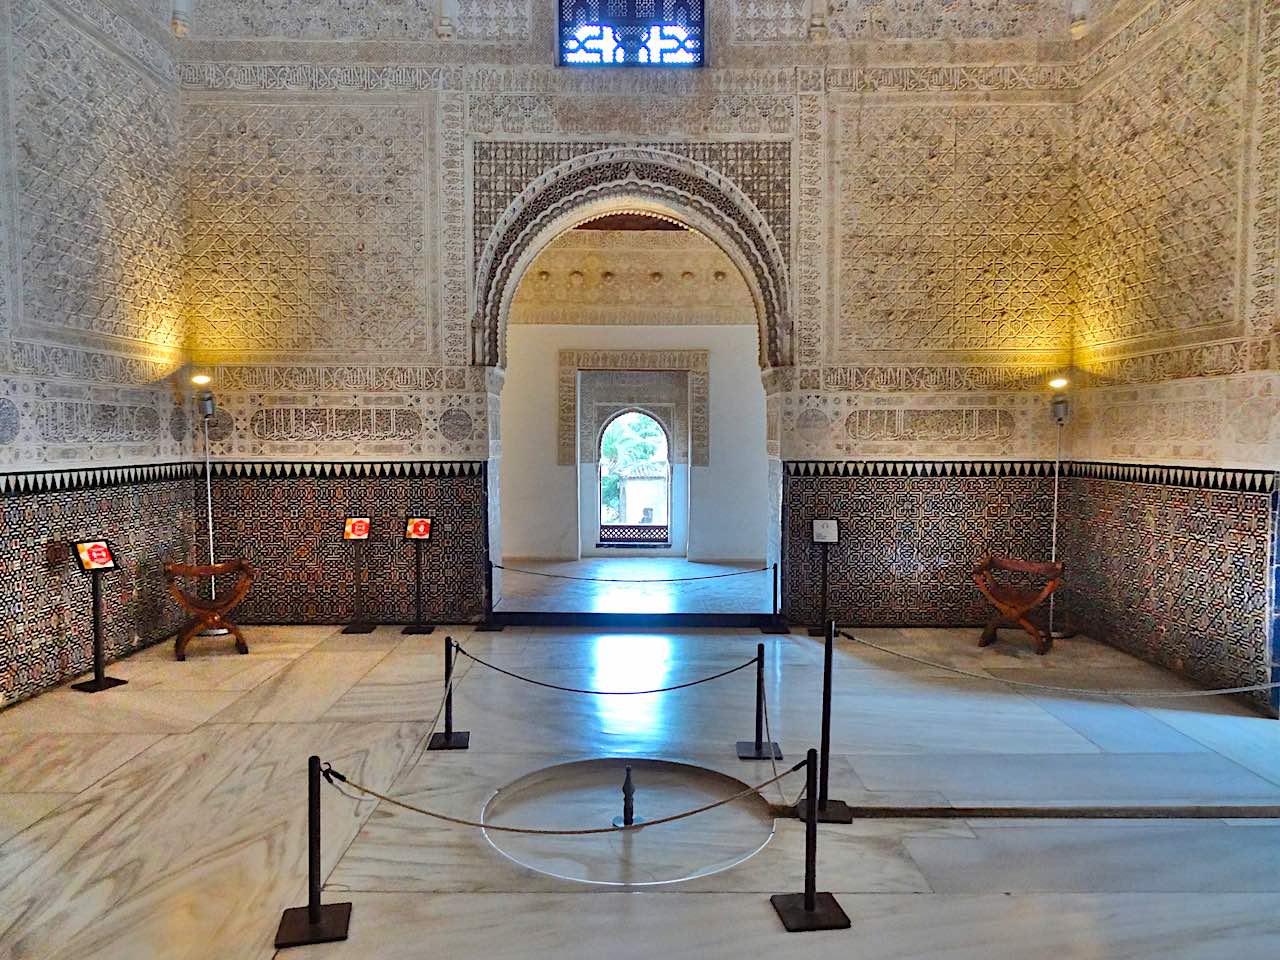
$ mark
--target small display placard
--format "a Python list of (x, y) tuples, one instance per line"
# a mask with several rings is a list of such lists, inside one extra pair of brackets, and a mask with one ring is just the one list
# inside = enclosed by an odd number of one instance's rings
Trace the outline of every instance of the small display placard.
[(115, 569), (117, 565), (113, 549), (109, 542), (104, 540), (84, 541), (75, 543), (77, 559), (82, 570), (87, 573)]
[(369, 517), (347, 517), (345, 521), (343, 539), (350, 541), (361, 541), (369, 539), (371, 523)]
[(406, 519), (405, 540), (425, 541), (431, 539), (432, 523), (432, 518), (410, 517)]
[(814, 544), (833, 544), (838, 543), (839, 535), (838, 519), (814, 519), (812, 535)]

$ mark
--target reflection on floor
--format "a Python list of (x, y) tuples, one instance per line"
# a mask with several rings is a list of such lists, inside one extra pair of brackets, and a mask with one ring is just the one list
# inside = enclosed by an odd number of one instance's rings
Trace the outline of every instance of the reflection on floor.
[[(129, 685), (90, 697), (62, 688), (0, 714), (0, 956), (31, 960), (268, 958), (280, 909), (304, 902), (304, 764), (313, 751), (360, 781), (447, 813), (473, 818), (496, 789), (538, 769), (582, 757), (643, 755), (690, 761), (747, 781), (766, 780), (770, 765), (736, 761), (733, 742), (751, 735), (754, 676), (749, 670), (672, 694), (595, 698), (532, 687), (464, 660), (457, 693), (457, 721), (473, 735), (468, 752), (422, 752), (442, 692), (441, 635), (406, 638), (386, 628), (365, 637), (303, 627), (250, 629), (251, 655), (237, 657), (223, 641), (199, 641), (184, 664), (157, 647), (111, 667)], [(786, 935), (768, 904), (768, 894), (802, 889), (803, 830), (785, 821), (762, 851), (738, 866), (684, 883), (621, 894), (533, 872), (496, 853), (479, 833), (324, 789), (326, 898), (354, 901), (351, 941), (283, 953), (300, 958), (610, 958), (771, 956), (781, 958), (1272, 957), (1280, 944), (1280, 821), (1114, 822), (867, 821), (821, 828), (819, 887), (835, 892), (855, 925), (850, 932)], [(841, 640), (834, 705), (832, 796), (856, 804), (1280, 803), (1280, 726), (1231, 700), (1098, 700), (1012, 691), (994, 678), (1167, 693), (1187, 688), (1179, 679), (1087, 640), (1067, 640), (1041, 659), (1014, 633), (979, 651), (974, 630), (862, 630), (879, 644), (993, 678), (964, 679)], [(815, 640), (732, 631), (631, 635), (521, 629), (474, 635), (464, 628), (452, 634), (479, 656), (538, 679), (609, 690), (668, 685), (726, 669), (767, 643), (770, 728), (790, 762), (817, 739), (821, 649)], [(706, 855), (696, 817), (683, 827), (691, 857)], [(611, 851), (562, 851), (564, 857), (624, 855), (620, 842)]]
[(553, 561), (512, 557), (503, 561), (501, 593), (496, 609), (503, 612), (678, 613), (772, 613), (774, 572), (760, 563), (704, 563), (669, 557), (620, 557), (616, 558), (589, 558), (576, 561)]

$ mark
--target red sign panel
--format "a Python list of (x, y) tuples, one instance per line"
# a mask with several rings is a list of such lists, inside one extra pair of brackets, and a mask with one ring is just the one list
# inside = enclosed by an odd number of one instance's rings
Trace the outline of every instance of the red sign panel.
[(348, 517), (345, 521), (344, 532), (343, 536), (344, 540), (368, 540), (370, 533), (370, 518), (366, 517)]
[(409, 517), (406, 522), (405, 539), (412, 540), (429, 540), (431, 536), (432, 522), (432, 518), (421, 518)]
[(116, 563), (111, 546), (107, 541), (88, 541), (75, 543), (77, 558), (83, 571), (88, 572), (115, 569)]

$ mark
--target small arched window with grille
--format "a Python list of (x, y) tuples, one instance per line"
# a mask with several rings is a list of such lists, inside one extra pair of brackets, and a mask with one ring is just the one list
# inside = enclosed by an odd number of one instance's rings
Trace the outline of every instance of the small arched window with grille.
[(563, 66), (694, 67), (703, 65), (705, 49), (703, 0), (559, 0), (559, 63)]

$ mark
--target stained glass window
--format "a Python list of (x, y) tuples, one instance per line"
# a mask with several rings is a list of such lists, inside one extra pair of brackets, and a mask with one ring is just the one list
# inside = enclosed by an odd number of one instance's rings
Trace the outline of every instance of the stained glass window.
[(704, 61), (704, 19), (703, 0), (559, 0), (559, 63), (568, 66), (701, 66)]

